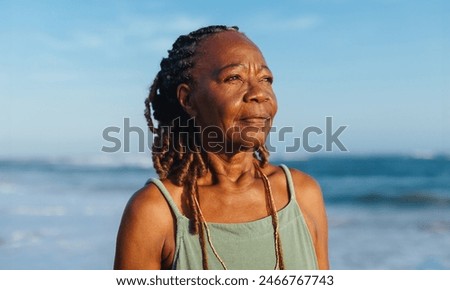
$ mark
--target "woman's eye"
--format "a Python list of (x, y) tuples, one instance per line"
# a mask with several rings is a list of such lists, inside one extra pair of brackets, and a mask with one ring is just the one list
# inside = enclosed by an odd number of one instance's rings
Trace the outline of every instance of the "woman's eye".
[(273, 77), (264, 77), (262, 80), (262, 81), (267, 82), (271, 84), (273, 83)]
[(240, 80), (240, 76), (238, 75), (234, 75), (227, 77), (225, 80), (225, 82), (230, 82)]

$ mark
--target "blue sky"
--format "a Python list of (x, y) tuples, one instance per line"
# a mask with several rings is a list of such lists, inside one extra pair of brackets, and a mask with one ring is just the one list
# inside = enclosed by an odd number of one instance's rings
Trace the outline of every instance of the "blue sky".
[[(279, 110), (275, 123), (276, 127), (292, 126), (295, 131), (278, 144), (280, 152), (309, 125), (325, 129), (325, 117), (332, 116), (335, 129), (342, 125), (348, 126), (339, 137), (350, 153), (400, 153), (411, 154), (450, 153), (450, 1), (380, 0), (367, 1), (347, 0), (313, 0), (273, 2), (269, 1), (111, 1), (0, 1), (0, 156), (58, 156), (100, 154), (102, 146), (111, 146), (102, 137), (103, 130), (111, 125), (123, 129), (124, 118), (129, 118), (131, 125), (144, 128), (143, 103), (151, 82), (158, 70), (160, 61), (177, 37), (205, 25), (216, 24), (237, 25), (260, 47), (275, 76), (274, 86), (279, 102)], [(311, 145), (324, 144), (324, 134), (310, 140)], [(134, 140), (130, 147), (138, 149)], [(335, 146), (333, 153), (340, 153)], [(305, 154), (301, 149), (296, 154)]]

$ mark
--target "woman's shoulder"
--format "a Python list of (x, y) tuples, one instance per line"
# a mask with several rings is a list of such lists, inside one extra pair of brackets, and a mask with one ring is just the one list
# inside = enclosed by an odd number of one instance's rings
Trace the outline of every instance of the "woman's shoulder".
[[(292, 181), (297, 195), (321, 195), (321, 189), (319, 183), (310, 175), (298, 169), (286, 167), (289, 171), (290, 176), (292, 177)], [(280, 165), (276, 165), (269, 163), (265, 171), (267, 175), (277, 181), (281, 180), (286, 181), (286, 173)]]
[(127, 204), (124, 211), (117, 238), (115, 265), (115, 269), (149, 269), (170, 268), (174, 247), (174, 218), (170, 208), (164, 196), (156, 184), (149, 183), (134, 193)]
[(134, 215), (138, 215), (142, 217), (148, 216), (151, 217), (151, 220), (165, 220), (166, 217), (171, 217), (171, 210), (169, 205), (167, 201), (167, 197), (162, 193), (165, 189), (170, 196), (170, 190), (172, 187), (169, 181), (164, 181), (156, 180), (152, 182), (149, 182), (144, 186), (138, 190), (132, 195), (127, 204), (125, 212)]
[(292, 177), (292, 181), (296, 199), (299, 205), (304, 212), (309, 215), (316, 216), (324, 207), (324, 202), (323, 197), (322, 190), (319, 184), (315, 178), (308, 174), (298, 169), (293, 168), (289, 168), (290, 173)]
[(328, 256), (328, 225), (326, 211), (322, 191), (318, 181), (310, 175), (297, 169), (289, 168), (290, 174), (291, 174), (297, 202), (301, 210), (311, 235), (316, 252), (319, 266), (320, 269), (329, 269)]
[(290, 187), (287, 174), (291, 176), (291, 185), (295, 194), (295, 198), (303, 213), (312, 220), (324, 218), (321, 213), (324, 209), (324, 202), (321, 188), (318, 182), (310, 175), (298, 169), (292, 168), (288, 168), (288, 174), (281, 166), (277, 166), (270, 164), (269, 168), (267, 168), (267, 172), (271, 177), (275, 184), (281, 185), (285, 187)]
[(298, 169), (293, 168), (289, 168), (297, 195), (322, 195), (321, 187), (320, 186), (316, 179), (310, 175)]
[(135, 192), (129, 200), (125, 208), (122, 218), (121, 226), (122, 230), (126, 232), (127, 236), (137, 237), (136, 239), (146, 238), (150, 236), (164, 238), (166, 234), (165, 229), (172, 223), (170, 209), (164, 199), (158, 188), (155, 184), (150, 183)]

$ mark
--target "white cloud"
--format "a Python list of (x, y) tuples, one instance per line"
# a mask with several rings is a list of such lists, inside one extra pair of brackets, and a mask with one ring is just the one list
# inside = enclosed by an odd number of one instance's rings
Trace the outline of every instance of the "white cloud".
[(164, 52), (163, 53), (171, 48), (172, 44), (175, 40), (174, 38), (160, 36), (149, 40), (142, 43), (142, 47), (144, 50), (148, 50), (160, 52)]
[(290, 29), (295, 30), (307, 30), (313, 28), (317, 26), (321, 23), (321, 19), (319, 17), (315, 16), (301, 16), (303, 17), (299, 17), (292, 19), (287, 19), (274, 24), (276, 25), (275, 26), (280, 29), (284, 29), (286, 30)]
[(187, 31), (184, 33), (187, 33), (193, 30), (197, 29), (206, 24), (206, 20), (204, 19), (197, 19), (199, 18), (193, 19), (188, 17), (182, 16), (178, 16), (171, 20), (167, 28), (173, 31)]
[(187, 33), (202, 26), (206, 23), (205, 19), (196, 18), (192, 18), (182, 15), (171, 16), (168, 21), (159, 17), (150, 16), (146, 17), (132, 15), (120, 18), (116, 23), (106, 23), (93, 27), (89, 30), (68, 31), (65, 35), (51, 35), (47, 33), (37, 32), (34, 34), (36, 40), (45, 46), (58, 51), (71, 51), (83, 49), (92, 50), (110, 48), (114, 47), (118, 48), (123, 46), (150, 49), (160, 51), (163, 44), (166, 50), (175, 39), (168, 40), (167, 35), (172, 35), (176, 36)]
[[(255, 30), (261, 30), (268, 31), (266, 30), (275, 31), (298, 31), (309, 30), (314, 28), (318, 26), (323, 22), (322, 18), (316, 15), (305, 15), (299, 16), (292, 18), (280, 17), (276, 17), (276, 18), (272, 15), (260, 15), (251, 20), (250, 26)], [(265, 23), (268, 25), (261, 25), (261, 23)]]
[(80, 78), (79, 74), (78, 74), (74, 72), (62, 70), (60, 69), (56, 71), (52, 70), (42, 69), (43, 70), (38, 70), (31, 72), (30, 73), (29, 77), (29, 81), (32, 81), (34, 83), (48, 83), (69, 82), (74, 81)]
[(135, 45), (143, 47), (141, 48), (157, 51), (166, 50), (170, 49), (171, 45), (179, 35), (188, 33), (203, 26), (208, 22), (204, 19), (196, 18), (192, 18), (182, 15), (178, 15), (176, 16), (169, 16), (169, 21), (166, 19), (151, 17), (133, 17), (124, 19), (123, 22), (126, 23), (126, 27), (121, 31), (114, 31), (114, 33), (120, 32), (119, 33), (124, 39), (131, 36), (139, 42), (132, 44)]

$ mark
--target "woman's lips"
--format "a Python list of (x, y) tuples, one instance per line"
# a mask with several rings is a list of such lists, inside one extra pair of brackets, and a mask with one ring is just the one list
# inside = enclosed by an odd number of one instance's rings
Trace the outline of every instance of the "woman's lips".
[(264, 116), (253, 116), (245, 117), (240, 119), (240, 122), (248, 126), (257, 127), (264, 127), (268, 124), (270, 120), (270, 116), (262, 115)]

